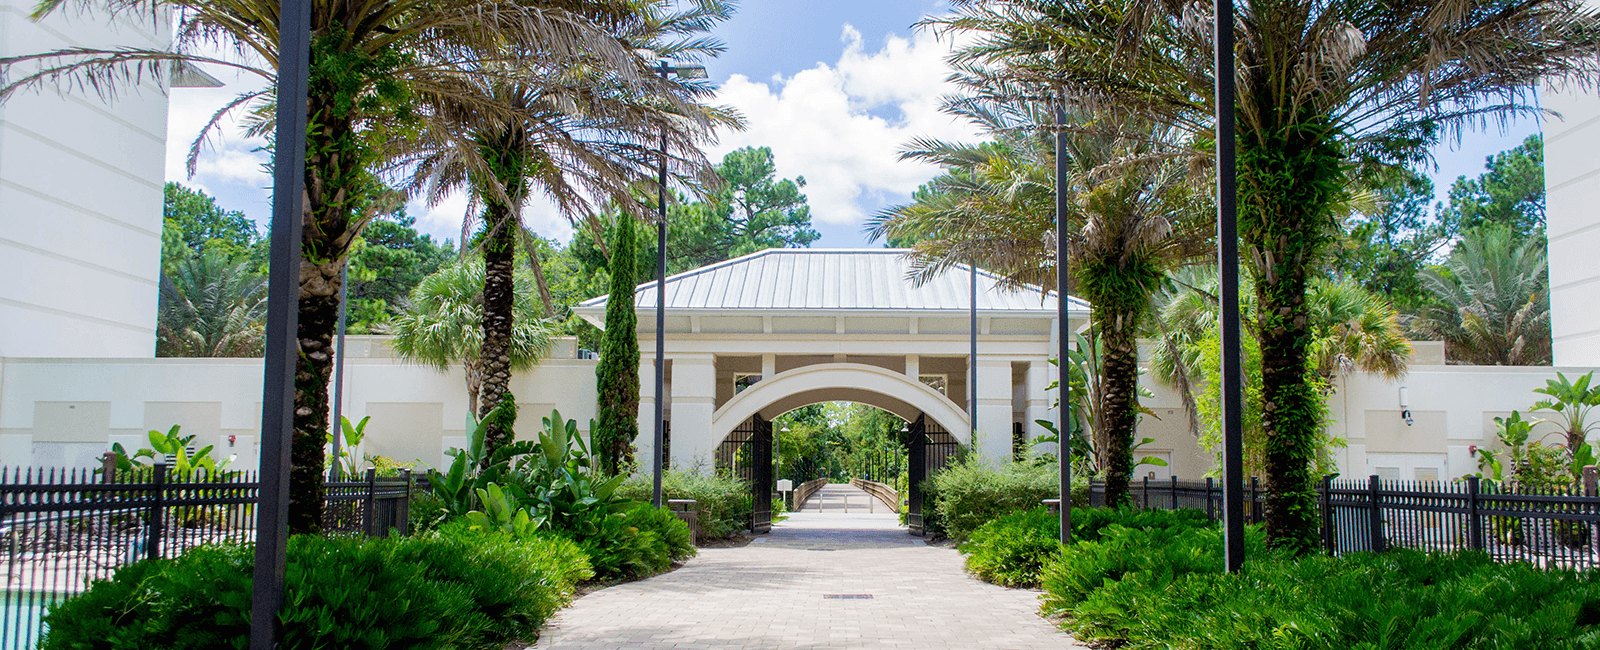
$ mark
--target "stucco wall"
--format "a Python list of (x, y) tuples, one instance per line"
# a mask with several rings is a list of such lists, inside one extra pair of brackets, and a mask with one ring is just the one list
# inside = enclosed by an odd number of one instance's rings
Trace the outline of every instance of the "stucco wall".
[[(147, 446), (146, 431), (180, 425), (184, 434), (196, 434), (198, 446), (215, 445), (222, 455), (238, 454), (237, 467), (253, 468), (257, 463), (262, 373), (259, 359), (24, 359), (0, 359), (0, 465), (89, 466), (116, 441), (133, 448)], [(467, 409), (464, 380), (460, 370), (443, 373), (391, 359), (381, 341), (373, 337), (352, 337), (345, 373), (344, 414), (354, 422), (371, 415), (367, 440), (360, 452), (434, 465), (442, 463), (444, 449), (464, 446)], [(595, 414), (594, 360), (551, 359), (513, 378), (512, 387), (521, 411), (516, 428), (519, 437), (537, 436), (543, 418), (557, 407), (586, 433)]]

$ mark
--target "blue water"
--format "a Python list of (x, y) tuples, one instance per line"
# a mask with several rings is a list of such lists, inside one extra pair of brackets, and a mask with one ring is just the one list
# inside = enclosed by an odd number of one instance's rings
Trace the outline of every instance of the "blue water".
[(0, 595), (0, 607), (4, 608), (3, 616), (0, 620), (0, 650), (23, 650), (33, 648), (44, 628), (41, 618), (48, 606), (61, 598), (57, 595), (26, 592), (7, 592)]

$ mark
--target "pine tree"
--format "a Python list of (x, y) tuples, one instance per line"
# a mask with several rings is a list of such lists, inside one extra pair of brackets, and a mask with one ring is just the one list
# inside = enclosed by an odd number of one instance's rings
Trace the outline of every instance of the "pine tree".
[(601, 463), (602, 470), (613, 475), (633, 466), (633, 441), (638, 433), (638, 415), (640, 395), (639, 371), (640, 361), (635, 304), (635, 284), (636, 246), (634, 218), (619, 213), (611, 249), (610, 272), (610, 291), (607, 303), (604, 337), (600, 347), (600, 360), (597, 370), (598, 420), (592, 433), (593, 448)]

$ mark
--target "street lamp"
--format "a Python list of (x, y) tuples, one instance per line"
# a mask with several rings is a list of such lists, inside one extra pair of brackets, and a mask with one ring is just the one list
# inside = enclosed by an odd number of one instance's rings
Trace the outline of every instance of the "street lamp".
[[(665, 249), (667, 229), (666, 220), (668, 139), (666, 128), (662, 126), (661, 145), (658, 172), (658, 198), (656, 300), (654, 432), (653, 437), (653, 507), (658, 508), (662, 507), (662, 476), (664, 460), (664, 358), (665, 314), (664, 284), (666, 271)], [(655, 69), (664, 81), (674, 75), (681, 79), (702, 79), (708, 77), (704, 66), (689, 64), (675, 64), (662, 60)]]
[(1238, 246), (1236, 216), (1235, 122), (1234, 117), (1234, 0), (1215, 0), (1215, 67), (1217, 203), (1218, 214), (1221, 348), (1220, 360), (1222, 428), (1224, 435), (1224, 501), (1226, 570), (1231, 573), (1240, 571), (1244, 559), (1244, 539), (1242, 461), (1242, 381), (1238, 272)]

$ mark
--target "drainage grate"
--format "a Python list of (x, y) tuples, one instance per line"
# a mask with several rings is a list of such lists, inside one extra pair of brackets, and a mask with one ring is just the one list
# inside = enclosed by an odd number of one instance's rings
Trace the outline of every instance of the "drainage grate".
[(828, 552), (835, 551), (838, 549), (828, 548), (809, 548), (803, 550), (810, 551), (826, 551)]
[(853, 600), (858, 599), (873, 599), (873, 595), (869, 594), (825, 594), (823, 599), (849, 599)]

